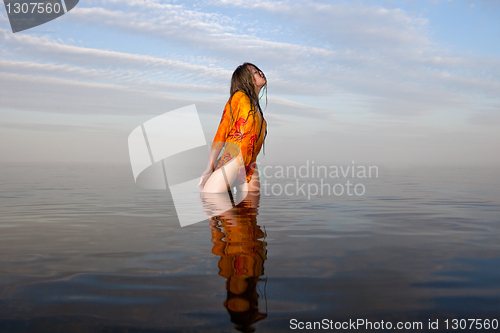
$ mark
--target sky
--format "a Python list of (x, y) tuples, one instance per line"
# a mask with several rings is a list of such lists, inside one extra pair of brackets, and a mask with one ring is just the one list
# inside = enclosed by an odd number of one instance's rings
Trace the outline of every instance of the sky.
[(223, 0), (201, 1), (111, 0), (81, 0), (73, 10), (51, 22), (13, 34), (4, 7), (0, 11), (0, 162), (130, 164), (127, 139), (132, 130), (153, 117), (195, 103), (207, 142), (211, 143), (228, 97), (231, 74), (242, 62), (253, 62), (267, 75), (268, 89), (261, 102), (268, 125), (265, 153), (259, 156), (260, 163), (276, 165), (315, 163), (337, 165), (423, 166), (500, 167), (500, 42), (500, 1), (255, 1)]

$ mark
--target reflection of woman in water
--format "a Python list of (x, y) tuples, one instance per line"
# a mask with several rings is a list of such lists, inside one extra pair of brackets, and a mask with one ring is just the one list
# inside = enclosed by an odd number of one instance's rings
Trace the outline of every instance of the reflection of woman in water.
[[(259, 191), (260, 187), (259, 175), (255, 162), (263, 144), (267, 131), (267, 126), (259, 102), (259, 95), (262, 88), (267, 86), (267, 81), (263, 72), (253, 64), (245, 63), (237, 68), (232, 75), (230, 93), (230, 97), (223, 112), (221, 121), (213, 142), (207, 167), (203, 173), (198, 186), (203, 188), (203, 192), (217, 193), (226, 191), (232, 184), (241, 184), (243, 191)], [(225, 148), (221, 158), (217, 160), (222, 149)]]
[(257, 224), (259, 195), (247, 195), (245, 199), (235, 207), (216, 217), (210, 219), (210, 226), (212, 230), (213, 253), (220, 257), (218, 265), (220, 275), (226, 278), (227, 297), (224, 306), (228, 311), (231, 317), (231, 321), (236, 325), (236, 329), (243, 332), (253, 332), (252, 324), (267, 317), (267, 314), (259, 312), (258, 305), (259, 294), (257, 292), (257, 286), (264, 272), (264, 262), (266, 258), (266, 244), (264, 240), (265, 234)]

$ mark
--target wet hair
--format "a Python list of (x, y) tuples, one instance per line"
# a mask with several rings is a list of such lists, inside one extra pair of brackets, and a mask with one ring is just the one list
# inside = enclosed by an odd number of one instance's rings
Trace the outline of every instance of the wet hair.
[[(245, 93), (249, 98), (252, 103), (252, 109), (254, 105), (260, 107), (259, 101), (259, 97), (256, 92), (256, 86), (254, 82), (253, 75), (252, 71), (250, 67), (254, 67), (258, 71), (263, 73), (258, 67), (251, 63), (246, 62), (236, 68), (236, 69), (233, 73), (231, 81), (230, 96), (232, 97), (237, 91), (241, 91)], [(267, 81), (263, 88), (266, 94), (266, 106), (267, 104)]]
[[(264, 122), (264, 117), (259, 101), (259, 96), (256, 91), (256, 86), (255, 84), (251, 67), (254, 67), (255, 69), (263, 74), (263, 73), (258, 67), (251, 63), (246, 62), (241, 65), (237, 67), (233, 74), (231, 79), (230, 96), (230, 120), (232, 125), (232, 117), (231, 102), (232, 98), (237, 91), (241, 91), (247, 95), (250, 100), (251, 104), (251, 108), (250, 113), (255, 119), (255, 114), (258, 110), (261, 114)], [(266, 98), (266, 109), (267, 107), (267, 80), (266, 83), (262, 88), (261, 92), (264, 90)], [(267, 135), (267, 126), (264, 136), (264, 141)], [(257, 141), (260, 137), (261, 133), (260, 132)], [(265, 148), (264, 153), (265, 155)]]
[[(246, 290), (241, 294), (236, 295), (230, 292), (228, 287), (229, 279), (226, 282), (227, 296), (226, 300), (223, 304), (229, 313), (231, 322), (235, 324), (235, 329), (241, 332), (248, 333), (255, 332), (255, 328), (251, 326), (253, 324), (267, 317), (267, 313), (261, 313), (259, 310), (258, 303), (259, 295), (257, 291), (257, 283), (263, 279), (257, 276), (253, 276), (246, 279), (245, 281), (248, 285)], [(233, 298), (239, 298), (247, 301), (249, 305), (249, 309), (242, 311), (236, 311), (229, 308), (229, 301)]]

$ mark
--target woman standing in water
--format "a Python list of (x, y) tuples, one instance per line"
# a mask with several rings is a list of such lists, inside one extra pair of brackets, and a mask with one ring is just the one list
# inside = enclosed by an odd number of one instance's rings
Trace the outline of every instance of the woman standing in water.
[[(250, 63), (244, 63), (237, 68), (232, 75), (230, 93), (230, 97), (226, 105), (216, 134), (211, 149), (208, 164), (201, 177), (198, 187), (201, 187), (203, 192), (219, 193), (230, 189), (233, 184), (241, 184), (240, 189), (244, 191), (260, 191), (260, 183), (258, 171), (255, 162), (267, 134), (267, 124), (264, 118), (259, 102), (259, 95), (262, 88), (267, 87), (267, 81), (263, 72), (257, 67)], [(219, 160), (220, 151), (225, 148)]]

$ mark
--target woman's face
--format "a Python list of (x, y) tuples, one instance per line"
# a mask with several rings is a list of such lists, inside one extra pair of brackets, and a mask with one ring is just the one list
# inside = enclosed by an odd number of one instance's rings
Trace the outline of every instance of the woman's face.
[(249, 66), (249, 68), (252, 74), (253, 78), (255, 84), (259, 90), (265, 85), (267, 81), (263, 72), (252, 66)]

